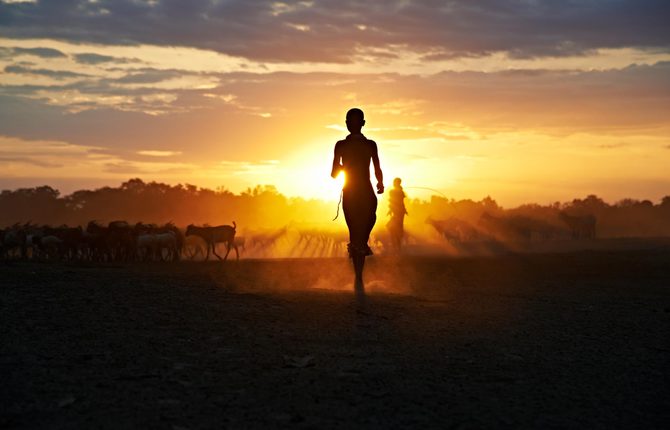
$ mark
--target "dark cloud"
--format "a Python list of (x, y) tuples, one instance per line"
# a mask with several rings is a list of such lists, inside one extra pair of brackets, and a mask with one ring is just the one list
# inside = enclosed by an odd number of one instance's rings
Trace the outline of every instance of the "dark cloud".
[(55, 49), (49, 48), (23, 48), (15, 47), (11, 48), (3, 47), (0, 50), (0, 58), (8, 58), (12, 59), (18, 56), (25, 55), (43, 58), (62, 58), (67, 56), (60, 51)]
[(64, 53), (58, 50), (50, 48), (21, 48), (17, 47), (11, 49), (15, 55), (28, 55), (35, 56), (43, 58), (52, 58), (67, 57)]
[(82, 53), (80, 54), (76, 54), (73, 56), (76, 62), (82, 64), (86, 64), (95, 65), (105, 63), (115, 63), (119, 64), (132, 63), (136, 63), (141, 62), (141, 60), (132, 58), (110, 56), (106, 55), (102, 55), (94, 53)]
[(533, 57), (583, 54), (595, 49), (629, 47), (661, 49), (666, 52), (670, 47), (670, 26), (666, 24), (670, 11), (668, 0), (484, 0), (416, 1), (394, 0), (383, 1), (323, 0), (284, 3), (273, 0), (157, 0), (153, 2), (130, 0), (69, 0), (29, 3), (0, 3), (0, 25), (6, 38), (52, 38), (71, 41), (110, 44), (145, 44), (197, 47), (264, 61), (315, 61), (348, 62), (367, 50), (388, 50), (384, 56), (393, 55), (393, 46), (403, 46), (426, 54), (426, 59), (437, 59), (479, 56), (494, 52), (507, 52), (516, 57)]
[(45, 76), (50, 77), (54, 79), (63, 79), (72, 78), (87, 77), (88, 75), (70, 71), (61, 70), (41, 69), (37, 69), (26, 67), (19, 65), (9, 65), (4, 68), (4, 72), (8, 73)]

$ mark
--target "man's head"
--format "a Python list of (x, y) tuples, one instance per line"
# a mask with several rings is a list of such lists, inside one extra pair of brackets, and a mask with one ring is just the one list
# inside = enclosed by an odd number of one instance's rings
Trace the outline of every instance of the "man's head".
[(401, 178), (395, 178), (393, 181), (393, 186), (397, 188), (401, 186)]
[(364, 114), (362, 110), (358, 108), (352, 108), (347, 112), (346, 117), (346, 121), (347, 129), (352, 133), (359, 133), (365, 124)]

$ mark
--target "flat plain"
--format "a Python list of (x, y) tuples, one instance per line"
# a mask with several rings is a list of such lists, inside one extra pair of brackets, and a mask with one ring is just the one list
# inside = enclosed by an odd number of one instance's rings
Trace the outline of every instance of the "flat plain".
[(0, 262), (0, 428), (357, 428), (567, 428), (664, 428), (670, 420), (670, 251), (649, 249), (642, 251), (603, 251), (460, 258), (432, 257), (372, 257), (366, 268), (368, 295), (364, 304), (355, 300), (350, 286), (351, 269), (346, 259), (239, 260), (224, 263), (122, 264)]

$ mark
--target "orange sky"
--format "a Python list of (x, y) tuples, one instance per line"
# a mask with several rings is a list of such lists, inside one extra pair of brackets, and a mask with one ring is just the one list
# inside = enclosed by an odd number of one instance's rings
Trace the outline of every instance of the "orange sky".
[[(577, 42), (594, 44), (580, 49), (558, 51), (509, 38), (507, 46), (481, 47), (481, 52), (443, 52), (440, 40), (432, 41), (420, 26), (383, 41), (370, 23), (356, 25), (360, 40), (348, 57), (345, 46), (327, 38), (327, 23), (301, 9), (320, 7), (320, 2), (274, 3), (266, 19), (286, 19), (281, 26), (296, 43), (265, 49), (272, 39), (253, 39), (244, 50), (234, 43), (209, 45), (206, 37), (168, 45), (150, 35), (129, 33), (101, 40), (83, 22), (81, 32), (57, 34), (49, 28), (7, 32), (0, 45), (0, 188), (51, 183), (65, 191), (120, 182), (132, 177), (176, 183), (184, 182), (239, 191), (257, 184), (275, 184), (283, 194), (335, 200), (339, 195), (337, 185), (328, 177), (334, 141), (345, 137), (344, 114), (349, 107), (359, 106), (367, 113), (366, 135), (378, 142), (386, 178), (402, 176), (411, 196), (426, 198), (431, 192), (408, 187), (433, 187), (450, 197), (479, 199), (489, 194), (506, 206), (527, 202), (549, 203), (594, 193), (612, 202), (627, 197), (658, 199), (670, 192), (670, 51), (659, 41), (610, 43), (608, 28)], [(3, 1), (0, 7), (37, 13), (40, 3)], [(463, 39), (469, 51), (496, 41)], [(110, 6), (103, 18), (118, 12)], [(320, 42), (323, 53), (311, 45)]]

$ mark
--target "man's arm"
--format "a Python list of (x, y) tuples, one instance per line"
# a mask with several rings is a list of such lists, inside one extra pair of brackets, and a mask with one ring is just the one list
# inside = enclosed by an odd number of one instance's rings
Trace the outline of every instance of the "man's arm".
[(374, 141), (370, 141), (372, 145), (373, 150), (372, 151), (372, 159), (374, 167), (375, 175), (377, 182), (377, 193), (381, 195), (384, 191), (383, 178), (383, 174), (381, 169), (377, 146)]
[(332, 164), (331, 176), (332, 178), (336, 178), (342, 169), (343, 167), (341, 163), (341, 156), (339, 148), (339, 141), (335, 146), (333, 163)]

